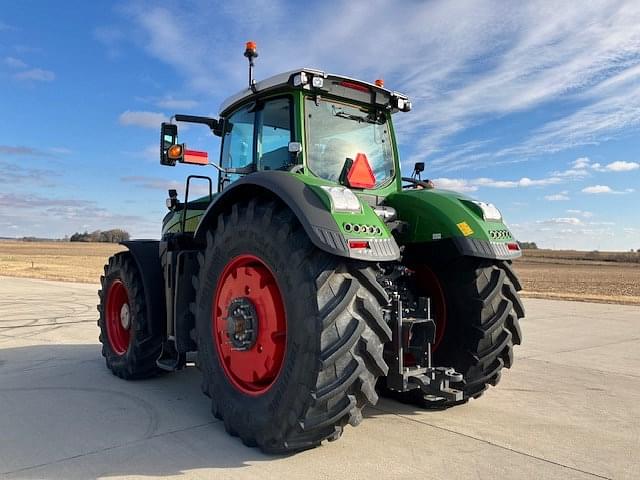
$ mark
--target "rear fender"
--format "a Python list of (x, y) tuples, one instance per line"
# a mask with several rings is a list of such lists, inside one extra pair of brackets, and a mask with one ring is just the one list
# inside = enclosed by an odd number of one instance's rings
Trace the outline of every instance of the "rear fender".
[(195, 242), (204, 242), (207, 231), (217, 223), (217, 216), (231, 208), (231, 205), (258, 197), (276, 200), (286, 205), (294, 214), (304, 229), (311, 242), (318, 248), (333, 255), (369, 261), (392, 261), (400, 258), (399, 248), (393, 237), (389, 234), (381, 220), (373, 214), (369, 206), (363, 205), (362, 215), (356, 214), (352, 216), (354, 222), (365, 218), (369, 223), (376, 222), (384, 232), (377, 238), (370, 239), (370, 249), (352, 249), (349, 245), (349, 238), (343, 233), (331, 211), (328, 200), (321, 197), (320, 187), (303, 182), (304, 176), (279, 171), (266, 171), (250, 174), (235, 182), (221, 193), (217, 195), (204, 214), (195, 232)]

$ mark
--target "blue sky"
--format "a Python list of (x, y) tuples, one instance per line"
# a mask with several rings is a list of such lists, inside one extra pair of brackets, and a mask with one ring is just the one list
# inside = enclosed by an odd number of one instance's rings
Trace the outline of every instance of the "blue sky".
[[(288, 1), (234, 2), (185, 1), (65, 2), (64, 7), (48, 1), (6, 2), (0, 12), (0, 204), (0, 236), (35, 236), (60, 237), (77, 231), (123, 227), (137, 237), (158, 237), (167, 188), (182, 188), (184, 177), (204, 170), (196, 167), (161, 168), (156, 154), (160, 122), (174, 113), (215, 115), (222, 100), (246, 85), (246, 59), (242, 56), (245, 40), (258, 42), (257, 78), (305, 65), (368, 80), (384, 77), (386, 86), (411, 95), (414, 111), (395, 116), (404, 168), (408, 172), (416, 160), (427, 161), (427, 175), (440, 185), (498, 205), (518, 238), (552, 248), (623, 250), (640, 248), (640, 28), (640, 1), (599, 1), (589, 2), (393, 1), (349, 1), (309, 3), (305, 9)], [(192, 146), (216, 152), (220, 145), (203, 127), (192, 126), (180, 137)]]

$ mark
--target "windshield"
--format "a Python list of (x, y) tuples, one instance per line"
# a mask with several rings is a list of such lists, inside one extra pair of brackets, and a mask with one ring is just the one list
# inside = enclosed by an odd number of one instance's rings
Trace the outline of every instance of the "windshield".
[(366, 108), (362, 108), (332, 100), (321, 99), (317, 105), (314, 99), (308, 97), (305, 102), (307, 141), (307, 161), (309, 169), (317, 176), (332, 181), (338, 182), (347, 158), (355, 159), (357, 153), (365, 153), (376, 178), (376, 186), (380, 186), (393, 176), (394, 168), (391, 139), (385, 115)]

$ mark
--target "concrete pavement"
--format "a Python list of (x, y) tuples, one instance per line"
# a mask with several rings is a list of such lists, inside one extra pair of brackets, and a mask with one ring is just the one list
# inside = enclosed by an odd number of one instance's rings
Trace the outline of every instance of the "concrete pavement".
[(126, 382), (115, 377), (106, 369), (97, 340), (97, 286), (0, 277), (0, 478), (37, 478), (58, 479), (171, 477), (192, 478), (554, 478), (640, 478), (640, 307), (529, 299), (525, 302), (528, 316), (522, 324), (525, 344), (516, 349), (516, 365), (504, 374), (499, 387), (491, 389), (480, 399), (447, 411), (431, 412), (385, 399), (367, 411), (366, 420), (357, 428), (347, 428), (341, 440), (292, 456), (267, 456), (227, 435), (221, 423), (210, 416), (208, 399), (201, 394), (199, 372), (194, 368), (148, 381)]

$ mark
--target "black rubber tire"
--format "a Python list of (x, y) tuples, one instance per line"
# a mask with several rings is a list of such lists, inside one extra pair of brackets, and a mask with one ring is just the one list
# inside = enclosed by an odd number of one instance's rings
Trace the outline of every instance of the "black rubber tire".
[[(495, 386), (499, 382), (503, 368), (510, 368), (513, 363), (513, 347), (521, 343), (522, 335), (518, 321), (524, 317), (524, 308), (517, 292), (521, 289), (521, 285), (511, 266), (511, 262), (489, 260), (467, 257), (461, 257), (441, 268), (429, 267), (437, 277), (443, 294), (446, 308), (446, 325), (443, 339), (433, 355), (433, 363), (437, 366), (451, 366), (464, 376), (464, 381), (453, 386), (464, 391), (464, 399), (458, 402), (448, 401), (432, 402), (426, 401), (420, 391), (414, 391), (391, 395), (401, 400), (419, 404), (426, 408), (446, 408), (467, 402), (470, 398), (478, 398), (491, 385)], [(438, 293), (422, 291), (433, 297)]]
[[(362, 419), (361, 408), (378, 400), (375, 385), (377, 378), (387, 373), (388, 368), (383, 359), (383, 344), (391, 339), (391, 332), (383, 318), (381, 307), (387, 304), (389, 298), (377, 281), (373, 269), (366, 264), (332, 256), (314, 247), (291, 211), (280, 203), (251, 201), (245, 205), (233, 205), (229, 212), (218, 217), (217, 226), (207, 233), (207, 250), (200, 258), (200, 271), (195, 283), (197, 298), (194, 307), (198, 345), (198, 365), (203, 375), (203, 391), (210, 397), (214, 416), (223, 420), (227, 433), (239, 436), (246, 446), (257, 446), (267, 453), (283, 453), (316, 447), (324, 440), (338, 440), (346, 424), (357, 425)], [(224, 372), (213, 340), (211, 311), (217, 279), (228, 262), (240, 254), (253, 254), (268, 265), (280, 287), (287, 317), (287, 343), (282, 368), (273, 385), (260, 396), (250, 396), (233, 386)]]
[[(104, 276), (101, 276), (101, 288), (98, 292), (100, 302), (97, 307), (100, 314), (98, 325), (100, 329), (99, 340), (102, 344), (102, 354), (105, 358), (106, 364), (113, 374), (124, 379), (140, 379), (154, 377), (163, 371), (156, 366), (156, 360), (160, 354), (162, 341), (160, 337), (150, 335), (147, 328), (149, 324), (148, 311), (145, 301), (144, 289), (140, 274), (133, 258), (129, 252), (122, 252), (110, 257), (104, 268)], [(122, 356), (113, 351), (109, 341), (105, 310), (110, 287), (117, 278), (122, 282), (127, 292), (131, 318), (130, 337), (128, 349)]]

